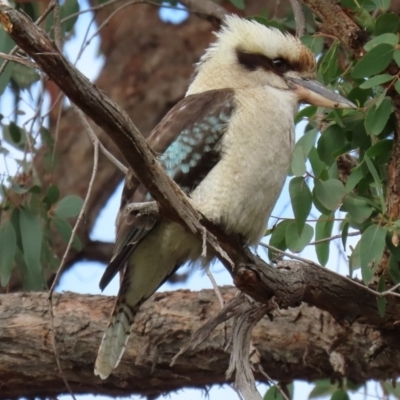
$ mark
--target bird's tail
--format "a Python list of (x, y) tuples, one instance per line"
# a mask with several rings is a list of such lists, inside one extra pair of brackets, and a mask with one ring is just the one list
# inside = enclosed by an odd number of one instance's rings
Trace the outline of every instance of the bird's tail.
[(129, 307), (126, 303), (123, 297), (118, 296), (112, 315), (102, 340), (95, 363), (95, 367), (94, 371), (95, 375), (99, 375), (101, 379), (105, 379), (111, 374), (112, 370), (118, 366), (125, 349), (127, 342), (129, 338), (134, 319), (139, 309), (141, 302), (133, 307)]

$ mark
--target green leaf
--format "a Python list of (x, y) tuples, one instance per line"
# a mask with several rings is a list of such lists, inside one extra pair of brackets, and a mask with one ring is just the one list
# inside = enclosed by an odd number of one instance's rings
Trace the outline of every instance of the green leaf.
[(304, 178), (302, 177), (294, 177), (290, 182), (289, 186), (289, 190), (291, 201), (299, 235), (301, 233), (304, 227), (307, 218), (311, 210), (312, 204), (312, 195), (310, 190)]
[[(4, 53), (9, 53), (15, 45), (14, 41), (11, 38), (4, 30), (1, 26), (0, 29), (0, 51)], [(8, 64), (3, 72), (0, 77), (0, 95), (4, 94), (4, 91), (8, 84), (9, 84), (13, 68), (13, 63), (8, 62)], [(0, 66), (6, 61), (4, 60), (0, 60)]]
[[(328, 238), (331, 236), (334, 223), (333, 219), (333, 215), (329, 216), (329, 217), (325, 215), (321, 215), (318, 219), (316, 225), (315, 240), (317, 241)], [(325, 266), (329, 259), (330, 241), (326, 241), (315, 245), (315, 248), (318, 260), (321, 265)]]
[[(283, 251), (287, 249), (285, 238), (286, 236), (286, 231), (289, 224), (293, 222), (292, 220), (286, 220), (282, 221), (273, 228), (269, 243), (270, 245), (279, 249)], [(268, 250), (268, 256), (271, 261), (273, 261), (276, 255), (274, 252), (269, 249)]]
[(369, 148), (366, 152), (367, 155), (372, 158), (381, 156), (386, 155), (391, 152), (393, 145), (393, 140), (388, 139), (384, 139), (377, 142)]
[(365, 120), (365, 128), (368, 134), (373, 135), (378, 135), (382, 132), (386, 125), (393, 110), (392, 103), (391, 99), (389, 97), (385, 97), (381, 103), (378, 107), (375, 105), (368, 110)]
[(315, 382), (315, 386), (310, 393), (308, 397), (309, 399), (320, 398), (329, 394), (333, 393), (336, 389), (336, 385), (333, 385), (329, 379), (322, 379), (324, 380), (319, 380)]
[(339, 207), (343, 197), (345, 194), (345, 189), (342, 182), (337, 179), (330, 179), (326, 181), (321, 181), (315, 178), (314, 183), (314, 191), (316, 196), (322, 205), (322, 206), (331, 211), (335, 210)]
[(323, 49), (324, 41), (323, 37), (319, 36), (305, 35), (300, 38), (303, 44), (307, 46), (315, 55), (317, 55), (321, 54)]
[[(378, 296), (377, 301), (377, 303), (378, 311), (381, 317), (383, 318), (385, 314), (386, 309), (387, 299), (384, 297), (379, 298)], [(379, 278), (377, 290), (381, 293), (385, 291), (386, 291), (386, 285), (384, 276), (383, 275)]]
[(393, 47), (397, 45), (399, 40), (396, 34), (392, 33), (385, 33), (375, 37), (364, 45), (365, 51), (369, 52), (376, 47), (381, 44), (387, 44), (392, 46)]
[[(263, 400), (284, 400), (280, 390), (274, 385), (269, 388), (263, 398)], [(293, 399), (293, 392), (294, 388), (292, 383), (286, 385), (287, 393), (289, 399)]]
[(359, 241), (353, 251), (350, 257), (349, 268), (349, 272), (350, 276), (353, 274), (351, 273), (361, 267), (361, 263), (360, 246), (360, 241)]
[[(70, 224), (66, 220), (59, 218), (56, 217), (51, 220), (56, 228), (57, 232), (58, 232), (65, 243), (68, 243), (70, 239), (72, 232), (72, 228)], [(72, 245), (75, 249), (79, 251), (82, 249), (82, 245), (80, 239), (75, 235), (73, 239)]]
[(76, 217), (80, 212), (83, 205), (83, 200), (79, 196), (75, 195), (68, 195), (62, 199), (57, 205), (54, 211), (54, 214), (61, 218), (65, 218)]
[(392, 80), (394, 78), (392, 75), (388, 74), (381, 74), (368, 79), (359, 86), (362, 89), (368, 89), (382, 84)]
[(390, 277), (394, 284), (396, 284), (400, 283), (400, 266), (398, 261), (392, 254), (389, 259), (389, 273)]
[(313, 236), (314, 230), (310, 225), (306, 224), (304, 226), (302, 233), (299, 235), (296, 222), (293, 221), (287, 226), (285, 239), (287, 247), (293, 252), (297, 253), (302, 251), (310, 242)]
[(303, 152), (304, 159), (307, 159), (308, 156), (315, 143), (316, 138), (318, 134), (318, 130), (319, 129), (315, 128), (304, 133), (304, 135), (297, 141), (296, 146), (301, 148)]
[(363, 198), (352, 193), (346, 195), (343, 199), (343, 209), (347, 210), (353, 220), (358, 224), (365, 222), (369, 218), (373, 211), (373, 209), (369, 203)]
[(21, 209), (19, 219), (22, 244), (24, 261), (28, 269), (28, 272), (30, 276), (40, 275), (42, 271), (40, 259), (41, 259), (41, 253), (43, 234), (42, 225), (39, 216), (35, 215), (31, 210), (25, 209)]
[(43, 201), (46, 205), (47, 209), (51, 209), (49, 208), (58, 201), (60, 193), (58, 187), (54, 185), (49, 185), (45, 196), (43, 200)]
[(398, 94), (400, 94), (400, 80), (397, 80), (394, 86), (396, 91), (397, 91)]
[(333, 394), (331, 398), (331, 400), (350, 400), (350, 399), (346, 391), (342, 389), (337, 389)]
[(297, 114), (295, 118), (295, 124), (296, 124), (305, 118), (306, 119), (308, 119), (315, 115), (317, 111), (318, 107), (314, 106), (308, 106), (303, 108), (297, 113)]
[(10, 122), (9, 126), (8, 127), (9, 133), (11, 138), (15, 144), (19, 144), (23, 135), (22, 132), (21, 128), (18, 127), (14, 122)]
[(394, 59), (398, 66), (400, 66), (400, 50), (395, 50), (394, 54), (393, 55), (393, 59)]
[(17, 240), (15, 231), (10, 221), (7, 221), (0, 226), (0, 280), (1, 286), (5, 287), (8, 283), (10, 278), (14, 263), (14, 258), (17, 247)]
[[(60, 15), (62, 20), (68, 17), (69, 17), (66, 21), (62, 23), (62, 28), (64, 32), (70, 32), (73, 28), (79, 16), (79, 4), (77, 0), (65, 0), (63, 4), (61, 5), (60, 10)], [(72, 17), (70, 17), (73, 14), (76, 14)]]
[(304, 175), (306, 171), (306, 168), (305, 159), (303, 154), (303, 150), (299, 147), (296, 146), (294, 151), (293, 154), (291, 164), (291, 171), (294, 175), (299, 177)]
[(361, 180), (364, 176), (363, 170), (361, 165), (359, 165), (352, 170), (350, 175), (347, 180), (345, 187), (346, 192), (348, 192), (352, 191)]
[(241, 10), (244, 10), (246, 6), (245, 7), (245, 3), (244, 0), (230, 0), (231, 3), (237, 8)]
[(347, 238), (348, 238), (349, 223), (347, 222), (343, 224), (342, 231), (341, 236), (342, 234), (342, 242), (344, 251), (346, 251)]
[(364, 156), (364, 160), (370, 172), (373, 177), (376, 189), (377, 189), (379, 198), (380, 200), (381, 210), (384, 214), (386, 211), (386, 205), (383, 194), (383, 189), (381, 179), (380, 179), (377, 171), (373, 163), (366, 153)]
[(400, 21), (399, 16), (393, 13), (383, 13), (376, 19), (375, 28), (375, 32), (378, 36), (379, 35), (386, 33), (395, 33), (395, 34), (399, 31), (400, 25)]
[(316, 178), (320, 178), (325, 172), (326, 174), (326, 167), (325, 163), (322, 162), (319, 156), (317, 149), (314, 147), (310, 150), (309, 155), (309, 159), (313, 172), (313, 174)]
[(367, 284), (372, 280), (376, 267), (378, 266), (381, 260), (385, 246), (385, 240), (387, 229), (380, 226), (381, 225), (376, 225), (372, 224), (362, 234), (360, 241), (360, 254), (361, 270), (364, 283)]
[(346, 142), (346, 138), (345, 131), (337, 125), (331, 125), (323, 132), (318, 142), (317, 148), (320, 159), (328, 166), (332, 165), (336, 158), (332, 154), (345, 146)]
[(16, 63), (14, 64), (11, 76), (15, 84), (21, 89), (25, 89), (29, 88), (32, 84), (40, 79), (40, 75), (36, 71), (36, 70), (30, 67)]
[(360, 60), (358, 62), (353, 69), (352, 74), (352, 78), (359, 79), (371, 76), (379, 73), (386, 69), (390, 63), (392, 59), (393, 53), (393, 45), (382, 43), (373, 48)]
[(319, 68), (319, 72), (321, 73), (324, 83), (326, 84), (330, 83), (333, 79), (337, 77), (339, 69), (338, 66), (338, 46), (339, 42), (335, 40), (333, 44), (332, 44), (330, 48), (323, 57), (320, 64)]

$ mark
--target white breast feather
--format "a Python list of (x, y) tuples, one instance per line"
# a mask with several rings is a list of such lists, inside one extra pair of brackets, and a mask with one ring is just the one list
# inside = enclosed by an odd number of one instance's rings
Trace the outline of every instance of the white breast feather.
[(237, 107), (230, 122), (222, 144), (222, 157), (220, 161), (195, 190), (192, 195), (193, 200), (203, 214), (215, 222), (221, 224), (229, 232), (238, 233), (247, 239), (248, 243), (254, 245), (258, 243), (265, 230), (268, 218), (281, 192), (291, 161), (294, 144), (294, 125), (293, 120), (297, 107), (297, 100), (291, 92), (279, 90), (269, 87), (237, 90), (235, 96)]

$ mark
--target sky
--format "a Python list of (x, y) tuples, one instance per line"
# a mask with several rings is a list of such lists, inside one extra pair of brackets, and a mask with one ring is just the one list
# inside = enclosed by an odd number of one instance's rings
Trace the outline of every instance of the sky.
[[(97, 262), (79, 262), (69, 271), (63, 275), (57, 288), (57, 292), (72, 291), (84, 294), (101, 294), (98, 284), (104, 270), (104, 265)], [(114, 241), (113, 227), (119, 204), (122, 188), (122, 182), (102, 211), (91, 234), (92, 240)], [(192, 389), (187, 389), (174, 393), (168, 394), (168, 400), (183, 400), (188, 399), (193, 400), (209, 398), (211, 400), (224, 400), (237, 398), (236, 393), (228, 386), (212, 387), (208, 392)], [(77, 63), (77, 67), (89, 78), (93, 80), (97, 77), (105, 60), (98, 53), (99, 41), (95, 36)], [(71, 61), (75, 61), (78, 52), (84, 39), (84, 28), (91, 22), (91, 16), (88, 12), (80, 16), (74, 38), (66, 43), (65, 50)], [(162, 286), (160, 290), (190, 289), (195, 291), (212, 287), (208, 278), (201, 270), (195, 270), (186, 282), (174, 285), (167, 283)], [(281, 197), (272, 214), (287, 217), (293, 217), (288, 194), (288, 186), (286, 182)], [(173, 11), (166, 9), (160, 9), (160, 16), (164, 21), (178, 23), (187, 18), (187, 11)], [(213, 269), (214, 277), (219, 285), (231, 285), (232, 281), (230, 276), (221, 265), (216, 264)], [(313, 386), (304, 382), (296, 382), (294, 400), (306, 400)], [(341, 261), (336, 257), (332, 257), (329, 263), (329, 267), (344, 274), (348, 272)], [(118, 276), (104, 290), (103, 295), (116, 295), (118, 290)], [(306, 258), (316, 259), (314, 249), (311, 245), (301, 255)], [(76, 397), (82, 400), (96, 399), (100, 400), (109, 398), (104, 396), (81, 395)], [(9, 94), (5, 94), (1, 100), (2, 111), (7, 108), (7, 99), (10, 99)], [(304, 123), (297, 127), (297, 136), (301, 135), (304, 128)], [(259, 385), (260, 394), (264, 394), (267, 389), (267, 385)], [(352, 399), (364, 399), (366, 395), (360, 394), (352, 395)], [(371, 384), (368, 390), (375, 394), (375, 385)], [(96, 31), (93, 24), (89, 32), (89, 37)], [(0, 159), (0, 171), (5, 168), (3, 160)], [(80, 1), (82, 10), (87, 7), (86, 2)], [(261, 247), (258, 251), (261, 256), (266, 254)], [(63, 400), (70, 399), (69, 395), (58, 397)], [(274, 223), (275, 219), (271, 219), (270, 226)], [(131, 396), (130, 398), (136, 399), (140, 396)], [(354, 245), (357, 239), (352, 239)], [(13, 105), (9, 104), (11, 111)], [(29, 115), (29, 108), (26, 113)], [(8, 165), (11, 169), (13, 165)], [(110, 301), (110, 310), (112, 305)]]

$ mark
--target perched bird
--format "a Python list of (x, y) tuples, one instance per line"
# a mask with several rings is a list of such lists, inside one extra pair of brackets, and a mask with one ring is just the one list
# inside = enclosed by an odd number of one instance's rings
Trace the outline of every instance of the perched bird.
[[(294, 118), (300, 101), (323, 107), (355, 107), (351, 102), (315, 81), (316, 65), (314, 55), (297, 38), (252, 21), (230, 15), (197, 65), (193, 79), (184, 98), (174, 106), (152, 132), (148, 139), (155, 152), (160, 154), (159, 161), (168, 173), (191, 198), (194, 205), (210, 220), (217, 224), (229, 234), (238, 234), (247, 245), (256, 245), (265, 231), (268, 219), (283, 186), (291, 160), (294, 146)], [(135, 216), (125, 208), (128, 203), (149, 201), (152, 197), (131, 171), (126, 180), (120, 212), (117, 218), (117, 237), (113, 257), (100, 283), (103, 290), (119, 270), (124, 270), (121, 286), (112, 315), (101, 344), (95, 365), (95, 373), (105, 380), (119, 363), (129, 337), (134, 318), (141, 304), (147, 299), (184, 263), (198, 261), (204, 265), (211, 261), (212, 254), (205, 260), (201, 260), (202, 242), (176, 223), (148, 216)]]

